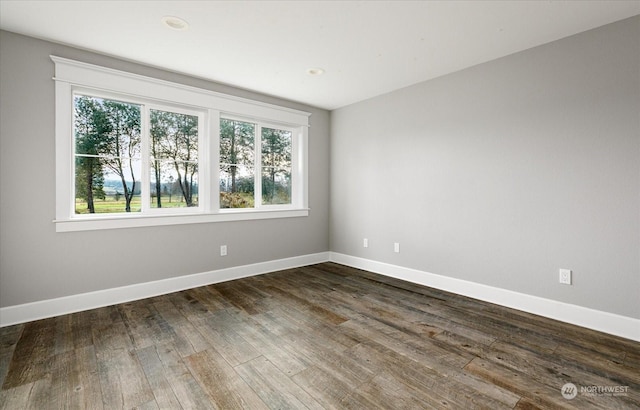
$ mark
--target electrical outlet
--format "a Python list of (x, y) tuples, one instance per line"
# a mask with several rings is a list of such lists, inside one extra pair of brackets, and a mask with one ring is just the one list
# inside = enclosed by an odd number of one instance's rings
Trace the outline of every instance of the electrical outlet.
[(365, 238), (363, 240), (363, 246), (364, 248), (368, 248), (369, 244), (368, 245), (368, 240), (369, 239)]
[(400, 247), (399, 243), (395, 242), (397, 243), (394, 243), (394, 251), (395, 253), (399, 253), (400, 251)]
[(559, 283), (564, 284), (571, 285), (571, 281), (572, 271), (568, 269), (559, 269)]
[(220, 248), (220, 256), (227, 256), (227, 245), (221, 245)]

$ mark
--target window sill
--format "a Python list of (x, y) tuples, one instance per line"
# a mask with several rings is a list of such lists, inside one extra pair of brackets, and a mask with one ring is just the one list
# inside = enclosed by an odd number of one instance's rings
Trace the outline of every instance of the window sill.
[(124, 216), (120, 215), (116, 216), (101, 216), (93, 218), (83, 218), (63, 220), (55, 220), (56, 232), (65, 232), (84, 231), (141, 227), (190, 224), (253, 220), (271, 219), (297, 217), (305, 217), (309, 215), (309, 209), (288, 209), (286, 210), (259, 210), (243, 211), (233, 210), (225, 211), (215, 214), (203, 214), (143, 216), (138, 215), (134, 216)]

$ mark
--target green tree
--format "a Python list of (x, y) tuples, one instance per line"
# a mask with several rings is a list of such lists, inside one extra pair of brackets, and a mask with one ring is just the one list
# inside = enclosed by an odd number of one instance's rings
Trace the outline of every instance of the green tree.
[(94, 198), (105, 199), (103, 165), (99, 155), (106, 144), (105, 135), (111, 132), (111, 125), (106, 114), (95, 99), (84, 96), (77, 96), (74, 102), (75, 107), (74, 130), (75, 135), (76, 167), (75, 177), (76, 197), (84, 199), (87, 203), (88, 213), (95, 213)]
[(111, 131), (106, 136), (106, 143), (102, 145), (101, 151), (104, 155), (103, 164), (119, 177), (122, 185), (126, 212), (131, 212), (131, 204), (136, 188), (135, 162), (139, 161), (141, 140), (141, 125), (140, 106), (111, 100), (103, 100), (102, 107), (111, 124)]
[[(271, 204), (282, 201), (290, 201), (289, 183), (291, 176), (291, 160), (292, 136), (290, 131), (267, 128), (262, 128), (262, 151), (263, 187), (262, 192), (263, 202)], [(284, 176), (286, 181), (286, 186), (281, 186), (275, 181), (278, 175)], [(275, 198), (278, 190), (285, 197), (276, 202)]]
[(238, 179), (238, 166), (244, 166), (253, 167), (254, 161), (254, 145), (255, 125), (251, 123), (226, 119), (221, 119), (220, 124), (220, 170), (229, 174), (231, 178), (230, 192), (234, 193), (238, 191), (237, 181)]

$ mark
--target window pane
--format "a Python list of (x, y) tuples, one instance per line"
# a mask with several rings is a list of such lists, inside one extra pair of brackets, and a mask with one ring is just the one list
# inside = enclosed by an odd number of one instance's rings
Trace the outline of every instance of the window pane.
[(220, 124), (220, 208), (253, 208), (255, 203), (254, 197), (255, 165), (254, 153), (255, 147), (255, 124), (247, 122), (225, 119), (221, 119)]
[(115, 213), (140, 211), (140, 155), (141, 133), (140, 106), (113, 100), (77, 95), (74, 99), (75, 178), (76, 213)]
[(221, 164), (220, 179), (220, 208), (252, 208), (255, 206), (254, 193), (255, 177), (254, 168), (239, 165)]
[(122, 174), (119, 167), (117, 173), (108, 167), (104, 158), (89, 156), (76, 156), (75, 203), (75, 214), (141, 212), (140, 180), (134, 177), (141, 174), (141, 160), (122, 161)]
[[(177, 162), (161, 161), (157, 160), (151, 168), (151, 182), (150, 191), (152, 208), (172, 208), (194, 206), (198, 206), (198, 181), (197, 164), (186, 162)], [(157, 169), (161, 172), (156, 174)]]
[(150, 113), (150, 123), (151, 185), (150, 194), (152, 207), (193, 207), (198, 206), (198, 117), (196, 116), (152, 109)]
[(291, 171), (276, 170), (272, 167), (263, 167), (262, 178), (262, 203), (266, 205), (285, 204), (291, 204)]
[(281, 130), (269, 128), (262, 128), (262, 201), (264, 205), (281, 204), (291, 204), (291, 169), (292, 135), (291, 131)]

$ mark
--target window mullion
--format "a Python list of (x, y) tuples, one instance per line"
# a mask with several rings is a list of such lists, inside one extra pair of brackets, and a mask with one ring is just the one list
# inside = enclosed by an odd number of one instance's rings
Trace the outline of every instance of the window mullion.
[(206, 174), (209, 182), (208, 205), (204, 212), (211, 212), (215, 213), (219, 212), (220, 206), (220, 129), (221, 125), (220, 120), (220, 112), (209, 108), (208, 113), (208, 128), (205, 132), (205, 149), (209, 159), (204, 162), (209, 165)]
[(150, 137), (149, 107), (146, 104), (142, 106), (141, 115), (142, 115), (141, 122), (141, 168), (142, 166), (141, 175), (141, 201), (142, 213), (145, 213), (149, 211), (151, 206), (150, 203), (150, 168), (151, 164), (150, 159)]
[(291, 130), (291, 161), (290, 165), (291, 183), (291, 204), (296, 207), (300, 206), (300, 202), (298, 184), (300, 179), (299, 176), (299, 145), (300, 139), (297, 130)]
[(208, 135), (209, 129), (209, 123), (205, 123), (205, 116), (202, 112), (198, 112), (198, 149), (197, 153), (198, 161), (198, 205), (200, 209), (206, 212), (210, 209), (210, 196), (209, 191), (211, 175), (210, 166), (211, 166), (209, 154), (209, 141), (210, 139)]
[(262, 152), (261, 148), (262, 144), (262, 124), (256, 124), (256, 128), (254, 140), (255, 142), (255, 147), (254, 156), (255, 160), (254, 181), (254, 205), (256, 209), (261, 208), (262, 206)]
[(308, 129), (305, 125), (299, 128), (297, 140), (298, 148), (296, 151), (298, 156), (297, 163), (298, 164), (296, 174), (298, 178), (295, 186), (297, 191), (296, 198), (297, 198), (297, 202), (296, 206), (300, 208), (307, 207), (309, 206), (308, 201)]

